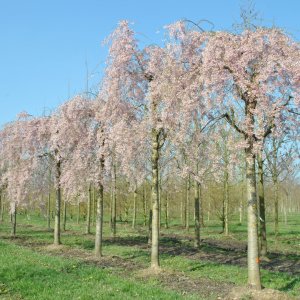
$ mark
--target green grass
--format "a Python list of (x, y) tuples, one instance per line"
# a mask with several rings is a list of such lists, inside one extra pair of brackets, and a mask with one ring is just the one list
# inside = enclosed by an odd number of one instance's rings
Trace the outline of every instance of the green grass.
[(22, 299), (58, 299), (62, 300), (77, 299), (163, 299), (197, 299), (193, 296), (183, 297), (177, 293), (161, 289), (154, 281), (146, 282), (137, 282), (133, 280), (123, 278), (115, 275), (109, 270), (86, 265), (80, 261), (73, 259), (69, 259), (41, 254), (22, 247), (3, 242), (0, 242), (0, 280), (2, 285), (0, 285), (0, 295), (13, 299), (21, 298)]
[[(51, 256), (38, 253), (26, 248), (14, 245), (11, 241), (0, 242), (0, 300), (2, 292), (3, 299), (17, 299), (18, 295), (25, 299), (199, 299), (199, 295), (186, 294), (182, 296), (179, 292), (171, 291), (165, 288), (155, 279), (147, 281), (136, 280), (135, 273), (125, 277), (117, 273), (117, 269), (102, 269), (98, 267), (85, 264), (79, 260)], [(213, 282), (243, 285), (247, 284), (247, 269), (244, 267), (191, 258), (177, 255), (161, 254), (161, 264), (163, 268), (171, 272), (179, 272), (192, 279), (202, 278), (209, 279)], [(140, 264), (144, 268), (148, 267), (150, 262), (149, 249), (143, 246), (147, 243), (146, 230), (143, 226), (133, 230), (130, 224), (118, 224), (118, 232), (119, 242), (105, 241), (103, 251), (106, 256), (118, 256), (126, 260)], [(276, 240), (272, 230), (272, 223), (267, 223), (268, 233), (268, 245), (270, 250), (280, 253), (285, 254), (287, 259), (298, 260), (300, 253), (300, 216), (295, 214), (290, 216), (288, 224), (280, 223), (280, 235)], [(53, 240), (53, 233), (46, 230), (46, 222), (43, 218), (33, 215), (29, 219), (23, 215), (18, 217), (18, 225), (17, 234), (19, 238), (26, 238), (23, 243), (39, 243), (43, 245), (51, 244)], [(279, 290), (295, 296), (300, 295), (300, 277), (277, 272), (262, 270), (262, 286)], [(245, 242), (247, 234), (246, 224), (240, 225), (234, 217), (230, 225), (230, 237), (224, 237), (221, 233), (220, 221), (214, 220), (206, 223), (206, 227), (201, 231), (202, 238), (208, 239)], [(91, 253), (94, 246), (94, 235), (83, 235), (85, 223), (81, 221), (79, 225), (69, 220), (67, 226), (68, 231), (62, 234), (62, 243), (71, 248), (78, 248)], [(187, 239), (178, 244), (178, 241), (162, 237), (162, 245), (179, 249), (182, 245), (191, 247), (192, 243)], [(183, 235), (187, 234), (175, 220), (169, 229), (162, 229), (162, 234)], [(10, 226), (7, 222), (0, 225), (0, 234), (3, 238), (9, 235)], [(205, 252), (216, 253), (221, 250), (206, 245)], [(104, 237), (110, 236), (109, 227), (106, 222), (104, 230)], [(192, 227), (188, 235), (193, 236)]]

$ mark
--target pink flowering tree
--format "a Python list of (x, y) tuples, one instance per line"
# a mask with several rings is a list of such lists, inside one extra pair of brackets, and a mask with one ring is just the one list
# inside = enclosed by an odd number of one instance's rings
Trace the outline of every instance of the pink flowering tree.
[(258, 150), (262, 147), (263, 141), (270, 133), (278, 135), (283, 135), (287, 127), (295, 126), (297, 122), (297, 112), (299, 112), (299, 95), (300, 82), (299, 64), (295, 63), (299, 61), (300, 55), (299, 45), (281, 31), (275, 28), (271, 29), (259, 28), (253, 31), (246, 31), (240, 34), (234, 34), (227, 32), (217, 32), (210, 35), (203, 53), (203, 60), (202, 77), (205, 96), (210, 98), (220, 110), (230, 125), (244, 138), (244, 142), (237, 146), (237, 151), (244, 148), (247, 164), (247, 177), (246, 181), (247, 189), (248, 217), (248, 283), (257, 289), (261, 289), (259, 263), (257, 225), (257, 207), (255, 169), (255, 157)]

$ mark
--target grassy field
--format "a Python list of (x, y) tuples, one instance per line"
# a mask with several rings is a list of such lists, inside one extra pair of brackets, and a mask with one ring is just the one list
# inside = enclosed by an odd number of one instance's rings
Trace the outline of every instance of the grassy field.
[[(239, 225), (235, 219), (231, 222), (229, 238), (221, 234), (220, 222), (214, 221), (207, 222), (202, 230), (202, 249), (198, 251), (192, 247), (193, 228), (188, 232), (175, 222), (167, 229), (161, 228), (161, 263), (163, 271), (154, 275), (148, 268), (150, 261), (146, 227), (138, 226), (133, 230), (129, 224), (118, 223), (118, 238), (111, 239), (107, 222), (105, 228), (104, 258), (98, 260), (93, 257), (94, 236), (82, 234), (85, 225), (83, 221), (79, 224), (69, 221), (66, 232), (62, 233), (62, 247), (52, 247), (52, 233), (46, 229), (46, 220), (35, 215), (27, 216), (18, 216), (17, 238), (10, 238), (10, 225), (7, 221), (0, 225), (0, 299), (218, 299), (222, 299), (233, 287), (245, 285), (247, 281), (246, 256), (246, 225)], [(264, 287), (278, 290), (293, 296), (300, 296), (300, 215), (290, 215), (288, 224), (280, 223), (280, 233), (276, 241), (273, 232), (273, 224), (268, 224), (268, 240), (270, 253), (268, 262), (262, 262), (262, 283)]]

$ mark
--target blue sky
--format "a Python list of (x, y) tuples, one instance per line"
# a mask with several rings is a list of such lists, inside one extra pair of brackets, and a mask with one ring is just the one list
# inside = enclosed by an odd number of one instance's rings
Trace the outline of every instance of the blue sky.
[[(138, 33), (138, 39), (144, 43), (158, 43), (162, 38), (163, 26), (179, 19), (186, 18), (196, 21), (202, 19), (207, 19), (215, 24), (215, 29), (230, 29), (233, 23), (239, 22), (239, 15), (240, 5), (246, 1), (232, 0), (153, 0), (149, 1), (135, 0), (112, 0), (108, 1), (84, 0), (0, 0), (0, 125), (14, 119), (17, 113), (24, 110), (36, 115), (51, 110), (71, 96), (84, 91), (86, 84), (86, 61), (88, 62), (89, 72), (94, 74), (90, 76), (90, 84), (96, 88), (96, 83), (100, 80), (108, 50), (100, 44), (115, 27), (119, 20), (126, 19), (134, 22), (134, 28)], [(299, 40), (300, 36), (300, 25), (299, 20), (300, 0), (256, 0), (255, 5), (266, 25), (276, 25), (282, 27)]]

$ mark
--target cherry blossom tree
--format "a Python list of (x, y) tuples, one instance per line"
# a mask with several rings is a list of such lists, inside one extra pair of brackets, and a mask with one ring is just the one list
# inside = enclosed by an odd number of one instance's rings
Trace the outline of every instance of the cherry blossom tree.
[(202, 74), (204, 89), (206, 96), (211, 98), (219, 106), (221, 112), (232, 127), (244, 137), (244, 144), (239, 146), (245, 150), (247, 165), (247, 180), (248, 226), (248, 283), (257, 289), (261, 289), (259, 263), (257, 229), (257, 210), (255, 168), (255, 156), (258, 149), (262, 147), (263, 139), (273, 132), (277, 135), (283, 134), (286, 127), (295, 126), (297, 121), (295, 112), (299, 110), (299, 64), (295, 63), (299, 61), (299, 45), (284, 33), (276, 28), (269, 29), (259, 28), (253, 31), (248, 30), (238, 34), (226, 32), (215, 32), (210, 35), (203, 53), (203, 65)]

